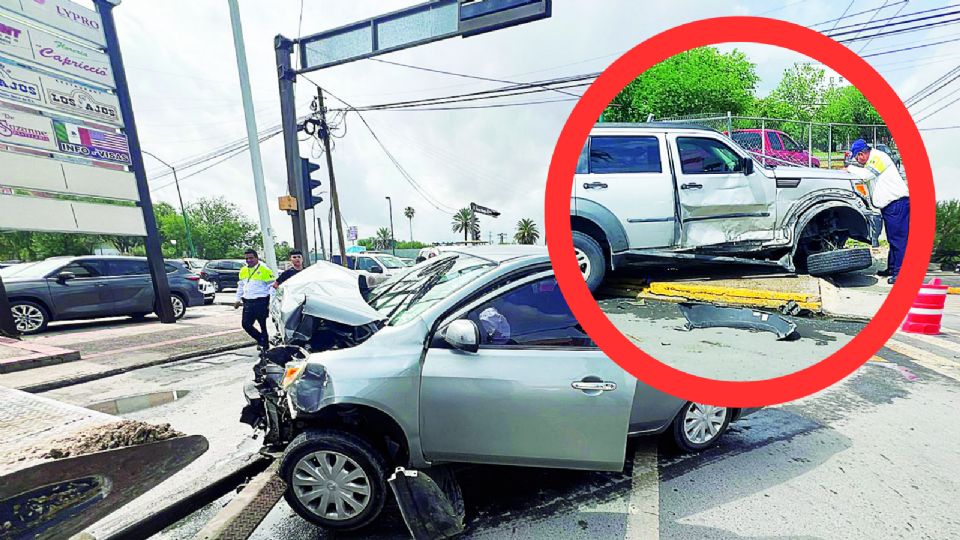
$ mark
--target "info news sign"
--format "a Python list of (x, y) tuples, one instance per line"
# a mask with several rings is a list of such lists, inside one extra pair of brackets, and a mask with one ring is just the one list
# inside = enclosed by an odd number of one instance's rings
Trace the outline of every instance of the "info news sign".
[(386, 53), (458, 36), (466, 37), (550, 17), (551, 13), (551, 0), (435, 0), (299, 39), (301, 73), (308, 72)]

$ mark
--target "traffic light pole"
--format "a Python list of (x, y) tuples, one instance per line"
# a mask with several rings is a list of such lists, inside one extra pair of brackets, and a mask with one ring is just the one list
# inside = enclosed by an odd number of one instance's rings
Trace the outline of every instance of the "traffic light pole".
[[(287, 170), (288, 192), (297, 199), (297, 210), (291, 213), (293, 232), (294, 248), (304, 252), (308, 252), (308, 240), (305, 217), (304, 197), (302, 182), (301, 162), (297, 135), (298, 129), (295, 105), (295, 88), (296, 72), (292, 69), (291, 58), (294, 42), (278, 34), (275, 39), (275, 48), (281, 111), (281, 121)], [(304, 262), (309, 264), (309, 258)]]

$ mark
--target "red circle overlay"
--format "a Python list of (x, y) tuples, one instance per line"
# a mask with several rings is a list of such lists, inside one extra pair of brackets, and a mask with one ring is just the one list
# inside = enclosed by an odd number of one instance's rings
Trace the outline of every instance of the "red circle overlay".
[[(785, 21), (754, 17), (722, 17), (697, 21), (667, 30), (639, 44), (610, 65), (587, 90), (564, 125), (553, 154), (547, 179), (545, 201), (545, 226), (549, 253), (560, 288), (572, 311), (589, 335), (612, 360), (643, 382), (682, 399), (728, 407), (749, 407), (770, 405), (801, 398), (837, 382), (867, 361), (893, 334), (913, 303), (925, 276), (932, 250), (935, 226), (935, 197), (931, 168), (920, 134), (905, 106), (887, 82), (859, 56), (837, 42), (813, 30)], [(618, 331), (601, 310), (584, 282), (574, 255), (569, 211), (575, 167), (584, 142), (607, 104), (636, 76), (667, 58), (692, 48), (729, 42), (732, 27), (738, 36), (750, 36), (737, 42), (752, 42), (788, 48), (828, 65), (859, 89), (881, 114), (898, 144), (905, 167), (910, 172), (911, 208), (909, 241), (899, 278), (876, 316), (858, 335), (836, 353), (803, 370), (773, 379), (750, 381), (722, 381), (695, 376), (668, 366), (643, 352)]]

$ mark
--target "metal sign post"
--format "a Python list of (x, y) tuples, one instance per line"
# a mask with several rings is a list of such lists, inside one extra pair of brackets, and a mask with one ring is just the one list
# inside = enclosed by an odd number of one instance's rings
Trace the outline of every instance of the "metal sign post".
[(139, 199), (138, 206), (142, 209), (146, 233), (144, 242), (150, 270), (158, 315), (162, 323), (172, 323), (176, 322), (171, 301), (170, 291), (158, 232), (147, 180), (121, 53), (112, 10), (120, 0), (94, 0), (101, 18), (106, 41), (107, 49), (116, 82), (116, 90), (130, 151), (131, 163), (135, 177)]
[[(306, 220), (302, 194), (297, 120), (295, 106), (295, 84), (297, 75), (387, 53), (455, 37), (468, 37), (550, 17), (553, 0), (432, 0), (427, 2), (323, 32), (293, 40), (277, 34), (274, 41), (281, 106), (282, 128), (286, 156), (289, 194), (297, 198), (297, 210), (292, 212), (294, 244), (297, 249), (307, 250)], [(318, 110), (322, 125), (320, 137), (324, 145), (331, 183), (331, 211), (340, 245), (341, 262), (346, 263), (345, 245), (326, 123), (322, 92), (318, 92)], [(300, 61), (298, 70), (293, 70), (291, 58), (295, 44)], [(334, 252), (332, 237), (334, 223), (330, 223), (330, 254)]]

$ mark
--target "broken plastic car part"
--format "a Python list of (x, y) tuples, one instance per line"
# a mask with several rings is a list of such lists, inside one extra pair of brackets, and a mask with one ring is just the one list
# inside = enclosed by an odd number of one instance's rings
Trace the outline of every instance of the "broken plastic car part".
[(798, 338), (796, 325), (778, 315), (748, 308), (738, 308), (720, 307), (707, 304), (681, 303), (680, 308), (681, 312), (687, 320), (686, 326), (687, 330), (715, 327), (728, 327), (772, 332), (778, 335), (778, 340), (792, 340)]

